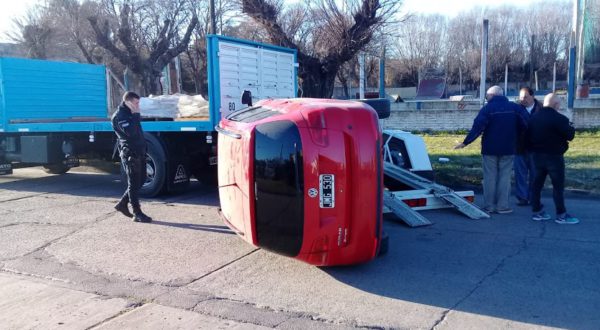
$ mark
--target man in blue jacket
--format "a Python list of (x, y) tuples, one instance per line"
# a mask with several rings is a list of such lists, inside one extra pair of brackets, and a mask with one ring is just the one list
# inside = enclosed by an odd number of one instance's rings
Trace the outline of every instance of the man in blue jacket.
[(574, 140), (575, 130), (568, 118), (558, 112), (561, 103), (559, 98), (551, 92), (544, 98), (544, 107), (532, 116), (529, 122), (528, 137), (529, 144), (535, 168), (535, 176), (533, 184), (532, 198), (533, 220), (537, 221), (550, 220), (550, 215), (544, 211), (540, 199), (546, 176), (550, 176), (553, 188), (553, 197), (557, 216), (555, 222), (561, 224), (576, 224), (580, 221), (567, 213), (564, 201), (565, 166), (563, 154), (568, 150), (568, 141)]
[(496, 212), (500, 214), (512, 213), (513, 211), (509, 204), (509, 200), (511, 184), (511, 171), (516, 150), (518, 136), (526, 131), (527, 125), (525, 110), (521, 106), (508, 100), (503, 94), (503, 90), (498, 86), (492, 86), (487, 90), (486, 97), (488, 103), (483, 106), (474, 120), (471, 130), (462, 143), (456, 145), (455, 149), (463, 148), (482, 135), (481, 150), (483, 161), (483, 178), (484, 210), (489, 213)]

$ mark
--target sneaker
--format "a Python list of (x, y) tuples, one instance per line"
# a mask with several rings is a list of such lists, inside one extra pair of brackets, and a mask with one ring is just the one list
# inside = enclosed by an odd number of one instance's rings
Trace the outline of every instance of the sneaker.
[(541, 212), (534, 213), (532, 217), (532, 220), (537, 221), (546, 221), (551, 219), (551, 217), (548, 213), (544, 211), (539, 211)]
[(134, 214), (134, 216), (133, 221), (136, 222), (148, 223), (152, 222), (152, 218), (141, 212)]
[(127, 204), (125, 204), (119, 203), (115, 205), (114, 208), (116, 210), (125, 216), (129, 218), (133, 217), (133, 215), (129, 210)]
[(491, 214), (495, 212), (496, 211), (492, 208), (490, 207), (486, 207), (482, 209), (484, 210), (483, 211), (489, 214)]
[(572, 216), (567, 213), (564, 213), (564, 214), (557, 216), (557, 218), (555, 220), (556, 223), (561, 224), (578, 224), (580, 220)]
[(497, 209), (496, 212), (499, 214), (508, 214), (513, 213), (513, 209), (509, 208), (505, 208), (501, 209)]
[(530, 205), (530, 204), (529, 200), (521, 198), (517, 198), (517, 202), (516, 205), (519, 206), (526, 206)]

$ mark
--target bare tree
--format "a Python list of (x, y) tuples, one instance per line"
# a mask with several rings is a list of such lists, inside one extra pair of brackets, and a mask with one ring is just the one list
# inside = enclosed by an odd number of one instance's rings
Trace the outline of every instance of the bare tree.
[(97, 44), (91, 27), (87, 19), (88, 16), (95, 15), (99, 10), (98, 3), (94, 1), (62, 0), (48, 0), (47, 9), (43, 11), (45, 15), (55, 31), (55, 40), (54, 47), (63, 49), (65, 54), (61, 57), (73, 56), (78, 50), (82, 56), (76, 56), (76, 58), (82, 57), (87, 63), (101, 63), (104, 53)]
[[(208, 97), (207, 49), (206, 38), (209, 32), (209, 13), (206, 9), (208, 6), (208, 0), (191, 0), (191, 9), (195, 12), (195, 16), (198, 17), (198, 25), (192, 35), (191, 45), (184, 52), (186, 56), (185, 67), (189, 69), (190, 74), (193, 81), (195, 92)], [(216, 9), (217, 32), (222, 34), (229, 33), (238, 9), (237, 4), (234, 0), (219, 0)], [(255, 28), (249, 30), (257, 30)]]
[(404, 74), (408, 76), (410, 83), (414, 85), (418, 84), (419, 72), (421, 69), (432, 68), (440, 68), (444, 62), (445, 44), (447, 29), (447, 21), (442, 15), (413, 15), (400, 25), (399, 30), (398, 41), (392, 50), (394, 55), (402, 61), (402, 69)]
[[(145, 94), (155, 94), (161, 91), (159, 79), (163, 68), (175, 57), (187, 49), (193, 31), (198, 23), (198, 18), (186, 7), (187, 1), (183, 0), (172, 1), (146, 0), (126, 0), (122, 1), (112, 0), (103, 0), (103, 9), (106, 16), (113, 17), (113, 20), (106, 19), (101, 23), (98, 16), (92, 16), (88, 18), (94, 32), (97, 43), (108, 51), (133, 73), (141, 78)], [(185, 27), (185, 32), (181, 31)]]
[(13, 19), (13, 24), (17, 30), (6, 34), (9, 39), (21, 45), (29, 58), (46, 59), (50, 57), (50, 51), (52, 44), (52, 38), (55, 31), (53, 29), (49, 21), (44, 17), (43, 12), (34, 8), (29, 8), (24, 17)]
[(309, 2), (286, 10), (281, 1), (255, 0), (242, 0), (242, 10), (262, 26), (266, 31), (271, 43), (298, 50), (299, 74), (303, 96), (320, 97), (331, 97), (336, 76), (341, 66), (352, 58), (367, 45), (371, 42), (375, 31), (379, 29), (394, 18), (401, 1), (397, 0), (378, 0), (346, 1), (340, 6), (336, 0), (325, 0)]

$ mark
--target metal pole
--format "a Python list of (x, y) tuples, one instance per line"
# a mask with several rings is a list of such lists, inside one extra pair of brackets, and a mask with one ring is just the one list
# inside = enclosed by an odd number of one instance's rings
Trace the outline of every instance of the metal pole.
[(577, 38), (576, 75), (576, 79), (575, 81), (577, 85), (581, 84), (583, 82), (584, 60), (584, 25), (586, 6), (586, 0), (576, 0), (579, 6), (578, 10), (577, 29)]
[(365, 79), (364, 69), (365, 61), (365, 57), (364, 53), (361, 52), (359, 56), (359, 97), (360, 99), (364, 99), (365, 93), (365, 84), (364, 77)]
[(556, 73), (557, 69), (556, 66), (556, 62), (554, 62), (553, 69), (553, 79), (552, 88), (552, 92), (555, 92), (556, 90)]
[(385, 98), (385, 56), (386, 50), (384, 45), (381, 56), (379, 60), (380, 81), (379, 82), (379, 97), (381, 98)]
[(504, 88), (505, 94), (508, 94), (508, 64), (506, 64), (505, 67), (505, 75)]
[(215, 4), (214, 0), (209, 0), (209, 4), (210, 20), (210, 34), (216, 34), (216, 21), (215, 8)]
[(463, 94), (462, 77), (462, 70), (460, 66), (459, 69), (459, 94), (461, 95)]
[(487, 61), (488, 39), (488, 33), (489, 21), (486, 19), (483, 20), (482, 32), (481, 55), (481, 67), (480, 88), (479, 95), (480, 99), (480, 103), (483, 104), (485, 95), (486, 80), (487, 72), (486, 73), (487, 65)]
[(530, 66), (529, 83), (530, 87), (533, 83), (534, 75), (534, 49), (535, 39), (535, 35), (531, 35), (531, 39), (530, 56)]
[(538, 79), (538, 73), (537, 69), (534, 73), (535, 77), (535, 89), (536, 91), (539, 90)]
[(568, 90), (568, 109), (573, 110), (574, 99), (575, 93), (575, 64), (576, 60), (575, 57), (576, 51), (576, 47), (570, 47), (569, 55), (569, 59)]

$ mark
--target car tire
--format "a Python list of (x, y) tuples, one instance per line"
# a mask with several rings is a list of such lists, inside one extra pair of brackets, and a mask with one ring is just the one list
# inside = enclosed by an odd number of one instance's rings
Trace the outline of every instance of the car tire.
[(379, 119), (385, 119), (389, 117), (391, 113), (391, 102), (387, 99), (383, 98), (380, 98), (376, 99), (363, 99), (359, 100), (359, 101), (367, 104), (373, 108), (377, 113)]

